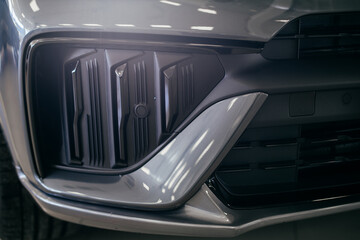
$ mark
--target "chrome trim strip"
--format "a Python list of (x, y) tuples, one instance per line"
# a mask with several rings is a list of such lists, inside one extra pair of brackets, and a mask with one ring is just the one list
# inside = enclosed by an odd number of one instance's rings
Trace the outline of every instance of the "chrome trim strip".
[(196, 118), (165, 147), (142, 167), (128, 174), (110, 176), (92, 175), (89, 183), (89, 175), (58, 170), (38, 182), (43, 190), (47, 193), (72, 199), (130, 208), (145, 209), (164, 209), (175, 208), (181, 205), (193, 195), (207, 179), (220, 162), (222, 158), (244, 130), (255, 115), (266, 99), (267, 95), (263, 93), (253, 93), (236, 97), (221, 101), (209, 107)]

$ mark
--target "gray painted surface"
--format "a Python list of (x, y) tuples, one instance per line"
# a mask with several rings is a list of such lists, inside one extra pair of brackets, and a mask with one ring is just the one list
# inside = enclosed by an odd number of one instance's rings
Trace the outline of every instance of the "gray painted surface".
[(360, 218), (360, 211), (354, 211), (352, 212), (348, 212), (310, 219), (296, 221), (287, 223), (283, 223), (257, 229), (234, 238), (210, 238), (188, 237), (187, 238), (174, 236), (149, 235), (147, 234), (122, 232), (113, 231), (90, 228), (83, 228), (77, 233), (61, 240), (95, 240), (99, 239), (116, 240), (120, 239), (129, 240), (180, 240), (184, 239), (189, 240), (203, 240), (207, 239), (212, 240), (276, 240), (337, 240), (341, 239), (352, 240), (356, 240), (360, 239), (360, 230), (359, 226)]
[(166, 208), (178, 206), (184, 202), (184, 198), (188, 198), (189, 194), (198, 184), (202, 184), (201, 180), (211, 167), (219, 163), (215, 163), (221, 153), (231, 139), (242, 133), (263, 103), (267, 95), (260, 93), (254, 93), (224, 100), (213, 105), (202, 113), (171, 141), (168, 145), (141, 168), (125, 175), (104, 176), (94, 175), (90, 179), (86, 174), (64, 171), (56, 171), (38, 182), (46, 192), (69, 198), (85, 200), (100, 203), (140, 208)]
[[(140, 232), (154, 232), (162, 234), (177, 234), (209, 236), (233, 236), (255, 228), (270, 224), (343, 211), (348, 211), (359, 208), (359, 203), (341, 204), (334, 207), (303, 207), (279, 209), (269, 209), (264, 212), (244, 211), (226, 212), (218, 199), (205, 194), (201, 191), (182, 208), (161, 214), (157, 213), (124, 210), (79, 203), (48, 196), (33, 186), (39, 181), (34, 175), (26, 118), (23, 94), (23, 54), (30, 39), (40, 33), (63, 31), (86, 31), (122, 33), (143, 33), (220, 38), (259, 41), (267, 41), (287, 22), (299, 16), (310, 13), (360, 10), (360, 2), (355, 0), (332, 0), (294, 1), (290, 0), (260, 1), (199, 1), (157, 1), (153, 0), (133, 1), (109, 1), (105, 4), (96, 0), (86, 1), (57, 1), (35, 0), (28, 1), (2, 0), (0, 4), (1, 19), (0, 52), (0, 121), (15, 161), (19, 166), (18, 171), (23, 184), (28, 188), (45, 211), (52, 215), (66, 220), (91, 226)], [(223, 216), (231, 213), (229, 217)]]
[[(30, 1), (2, 0), (0, 4), (1, 17), (0, 60), (0, 120), (4, 129), (4, 133), (15, 161), (20, 164), (31, 182), (35, 183), (36, 179), (32, 175), (34, 168), (31, 164), (32, 160), (24, 105), (22, 76), (23, 70), (24, 51), (29, 40), (38, 34), (57, 31), (84, 31), (126, 33), (144, 33), (227, 38), (257, 41), (266, 41), (274, 35), (288, 21), (304, 14), (337, 11), (351, 11), (360, 10), (360, 2), (355, 0), (319, 0), (307, 1), (279, 0), (243, 1), (239, 0), (227, 1), (203, 0), (195, 1), (183, 0), (174, 5), (168, 3), (173, 1), (147, 0), (122, 1), (112, 0), (104, 4), (95, 0), (89, 1), (57, 1), (35, 0)], [(190, 26), (207, 26), (211, 28), (198, 29)]]
[(30, 183), (18, 167), (18, 174), (23, 184), (29, 191), (39, 205), (45, 212), (54, 217), (79, 224), (107, 229), (143, 233), (170, 235), (212, 237), (234, 237), (249, 231), (262, 227), (275, 224), (354, 210), (360, 208), (360, 202), (348, 203), (341, 202), (342, 199), (335, 199), (331, 202), (325, 200), (299, 204), (278, 206), (261, 209), (250, 209), (234, 210), (227, 207), (204, 185), (198, 193), (194, 196), (183, 206), (174, 210), (158, 212), (126, 210), (126, 209), (87, 204), (49, 196), (36, 188)]
[(8, 0), (9, 7), (13, 9), (12, 16), (18, 28), (23, 34), (27, 34), (36, 29), (42, 31), (79, 30), (89, 30), (134, 33), (140, 33), (163, 34), (193, 36), (238, 39), (256, 41), (266, 41), (270, 38), (283, 26), (289, 21), (304, 14), (335, 11), (354, 11), (360, 9), (360, 2), (355, 0), (313, 0), (309, 1), (293, 0), (261, 0), (256, 1), (234, 0), (221, 1), (213, 0), (134, 0), (130, 1), (122, 0), (113, 0), (102, 2), (97, 0), (63, 1), (34, 0), (28, 1)]

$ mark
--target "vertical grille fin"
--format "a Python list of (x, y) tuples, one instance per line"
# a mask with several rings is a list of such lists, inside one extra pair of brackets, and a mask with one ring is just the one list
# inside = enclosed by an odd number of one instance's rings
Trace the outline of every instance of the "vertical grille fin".
[(116, 79), (115, 78), (116, 83), (115, 83), (113, 88), (116, 92), (116, 96), (113, 97), (113, 101), (115, 101), (114, 107), (115, 121), (114, 119), (115, 139), (115, 145), (119, 148), (115, 147), (116, 155), (115, 164), (118, 168), (120, 166), (122, 167), (127, 166), (126, 157), (126, 149), (125, 145), (126, 133), (126, 124), (129, 113), (129, 86), (127, 68), (127, 64), (125, 63), (115, 69)]
[[(149, 134), (148, 121), (148, 117), (146, 114), (143, 116), (139, 116), (135, 117), (133, 122), (134, 126), (134, 145), (135, 159), (138, 159), (144, 156), (148, 150), (149, 144)], [(147, 90), (146, 68), (144, 60), (135, 64), (134, 65), (135, 87), (135, 108), (140, 105), (146, 109), (148, 101)]]
[(100, 90), (99, 85), (99, 81), (98, 64), (96, 59), (86, 61), (87, 73), (88, 71), (89, 90), (91, 113), (90, 119), (91, 131), (92, 134), (88, 134), (93, 136), (93, 143), (90, 149), (93, 148), (94, 150), (94, 154), (93, 158), (90, 158), (90, 165), (95, 166), (103, 166), (104, 162), (103, 149), (102, 126), (101, 119)]
[(73, 130), (73, 138), (74, 144), (73, 148), (74, 150), (71, 159), (71, 163), (74, 164), (81, 164), (82, 162), (81, 130), (80, 125), (80, 121), (83, 111), (83, 100), (82, 91), (81, 76), (80, 63), (78, 60), (75, 67), (72, 71), (71, 76), (72, 74), (73, 101), (74, 113), (73, 126), (72, 124)]
[(183, 86), (183, 108), (185, 111), (190, 108), (193, 103), (194, 99), (194, 80), (193, 82), (194, 77), (194, 73), (193, 64), (188, 64), (190, 65), (183, 66), (182, 69), (181, 74), (182, 72)]
[(166, 132), (170, 132), (178, 114), (178, 92), (177, 69), (176, 65), (167, 69), (163, 72), (164, 78), (164, 101), (165, 123), (165, 128)]

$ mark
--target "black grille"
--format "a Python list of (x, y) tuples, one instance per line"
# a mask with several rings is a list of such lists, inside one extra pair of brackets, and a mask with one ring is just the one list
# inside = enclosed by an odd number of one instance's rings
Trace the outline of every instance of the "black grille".
[(230, 205), (236, 207), (249, 207), (309, 201), (343, 196), (360, 193), (360, 140), (360, 88), (321, 91), (295, 92), (280, 94), (271, 94), (243, 134), (224, 159), (214, 175), (213, 182), (216, 192)]
[(320, 56), (326, 56), (333, 55), (337, 56), (342, 55), (358, 55), (360, 52), (360, 13), (340, 13), (338, 14), (321, 14), (304, 16), (294, 20), (287, 24), (283, 28), (272, 40), (265, 44), (262, 54), (265, 58), (272, 59), (296, 59)]
[(307, 200), (313, 200), (340, 196), (359, 192), (360, 177), (359, 173), (360, 169), (360, 120), (355, 121), (333, 122), (327, 123), (258, 128), (248, 129), (229, 153), (215, 175), (216, 182), (222, 194), (231, 205), (244, 207), (273, 204)]
[(200, 52), (194, 53), (187, 51), (187, 54), (169, 51), (126, 50), (106, 49), (102, 46), (98, 48), (94, 46), (75, 47), (70, 44), (54, 44), (42, 45), (36, 49), (31, 57), (31, 73), (29, 77), (31, 115), (34, 119), (33, 124), (37, 149), (37, 162), (47, 171), (55, 167), (65, 169), (101, 173), (118, 173), (118, 169), (126, 168), (134, 165), (156, 153), (156, 149), (169, 138), (174, 131), (224, 76), (224, 71), (216, 55)]

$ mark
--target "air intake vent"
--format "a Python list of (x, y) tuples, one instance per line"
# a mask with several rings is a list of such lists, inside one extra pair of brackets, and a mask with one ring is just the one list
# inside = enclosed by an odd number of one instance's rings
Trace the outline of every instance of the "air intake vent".
[[(261, 206), (272, 204), (280, 204), (340, 197), (360, 193), (360, 98), (360, 89), (346, 89), (340, 90), (282, 94), (269, 96), (267, 101), (247, 129), (226, 156), (214, 175), (213, 184), (218, 194), (230, 205), (237, 208)], [(312, 101), (296, 101), (305, 97)], [(292, 114), (298, 110), (303, 114)], [(303, 111), (309, 108), (312, 111)]]
[(263, 205), (335, 197), (359, 192), (360, 182), (359, 172), (360, 168), (360, 121), (356, 122), (344, 122), (277, 127), (275, 128), (249, 129), (230, 152), (224, 161), (222, 166), (216, 173), (216, 178), (223, 194), (231, 205), (243, 207)]
[[(53, 43), (38, 47), (31, 67), (35, 69), (31, 78), (32, 103), (32, 113), (35, 119), (34, 126), (39, 146), (38, 159), (39, 165), (47, 169), (54, 167), (66, 169), (100, 173), (101, 172), (118, 173), (120, 169), (127, 168), (151, 157), (158, 147), (172, 135), (174, 131), (224, 76), (223, 68), (215, 55), (200, 53), (159, 52), (139, 50), (120, 50), (97, 48), (76, 48), (65, 45)], [(49, 66), (50, 60), (56, 59), (51, 66), (52, 72), (42, 66)], [(46, 120), (49, 115), (56, 116), (51, 123)], [(49, 86), (49, 78), (53, 84)], [(48, 136), (43, 138), (39, 136)]]
[(271, 40), (265, 44), (262, 54), (265, 58), (272, 59), (297, 59), (311, 57), (335, 55), (335, 56), (344, 55), (354, 55), (360, 53), (360, 13), (344, 13), (342, 14), (326, 14), (310, 15), (304, 16), (290, 22)]
[[(355, 161), (360, 161), (360, 123), (338, 123), (336, 124), (327, 124), (304, 126), (302, 130), (302, 135), (304, 139), (301, 139), (300, 159), (302, 160), (305, 166), (314, 167), (325, 165), (348, 163), (351, 163)], [(335, 179), (338, 181), (341, 179)]]

